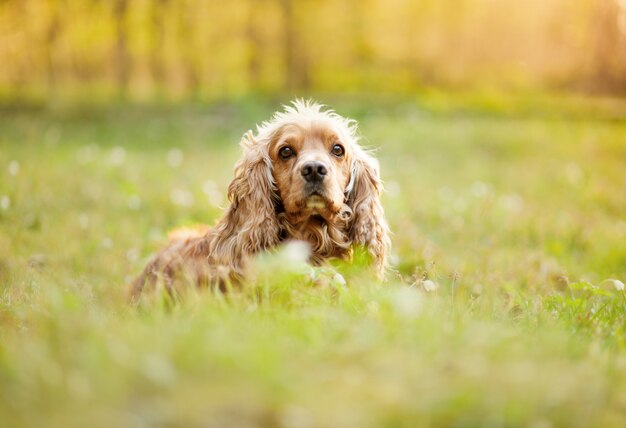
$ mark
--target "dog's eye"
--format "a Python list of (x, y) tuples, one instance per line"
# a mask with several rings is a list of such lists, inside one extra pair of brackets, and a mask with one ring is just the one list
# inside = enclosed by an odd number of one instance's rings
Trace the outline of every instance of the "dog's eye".
[(332, 154), (338, 157), (342, 157), (344, 155), (345, 151), (343, 146), (339, 144), (335, 144), (337, 145), (334, 145), (331, 152), (332, 152)]
[(287, 159), (291, 157), (295, 154), (293, 149), (291, 147), (285, 146), (279, 150), (279, 156), (283, 159)]

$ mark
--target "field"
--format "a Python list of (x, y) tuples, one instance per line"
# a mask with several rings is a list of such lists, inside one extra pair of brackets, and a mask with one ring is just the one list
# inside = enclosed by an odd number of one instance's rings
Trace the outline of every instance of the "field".
[(334, 266), (348, 281), (344, 288), (330, 269), (311, 270), (284, 252), (258, 259), (255, 281), (228, 295), (192, 291), (177, 305), (158, 295), (136, 308), (126, 304), (126, 286), (173, 227), (212, 222), (221, 214), (241, 135), (279, 107), (279, 100), (247, 99), (203, 104), (64, 107), (13, 106), (0, 109), (0, 425), (4, 427), (229, 427), (277, 426), (282, 427), (549, 426), (626, 426), (626, 159), (626, 102), (607, 99), (532, 97), (454, 96), (434, 93), (405, 99), (360, 97), (323, 99), (340, 113), (357, 119), (366, 144), (376, 147), (386, 185), (384, 204), (393, 235), (392, 271), (386, 284), (377, 283), (358, 262)]

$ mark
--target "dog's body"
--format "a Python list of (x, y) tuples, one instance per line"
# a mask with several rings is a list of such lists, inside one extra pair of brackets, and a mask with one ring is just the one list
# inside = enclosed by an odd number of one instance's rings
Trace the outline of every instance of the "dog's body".
[(290, 239), (308, 242), (311, 251), (310, 262), (318, 265), (331, 258), (348, 259), (353, 245), (360, 245), (367, 249), (379, 274), (384, 272), (389, 244), (388, 229), (379, 197), (382, 190), (377, 161), (359, 146), (355, 122), (341, 117), (332, 111), (322, 111), (321, 106), (310, 102), (296, 101), (283, 112), (276, 113), (272, 120), (258, 125), (256, 135), (249, 131), (242, 139), (243, 156), (235, 167), (235, 177), (228, 189), (230, 204), (223, 218), (212, 229), (202, 227), (173, 234), (169, 245), (154, 256), (142, 274), (134, 282), (132, 292), (134, 296), (162, 281), (170, 293), (177, 284), (184, 282), (224, 287), (227, 283), (238, 282), (245, 276), (246, 261), (256, 253), (273, 248)]

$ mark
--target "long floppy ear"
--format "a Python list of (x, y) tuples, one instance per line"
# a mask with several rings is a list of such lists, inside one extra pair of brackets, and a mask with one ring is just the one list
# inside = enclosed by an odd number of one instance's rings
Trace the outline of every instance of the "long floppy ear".
[(389, 229), (384, 216), (384, 211), (380, 201), (382, 190), (382, 182), (380, 178), (378, 161), (360, 148), (356, 152), (352, 162), (350, 183), (348, 187), (348, 205), (352, 208), (353, 215), (349, 233), (353, 243), (364, 246), (372, 257), (380, 277), (384, 274), (387, 253), (390, 246)]
[(275, 201), (277, 197), (274, 188), (271, 166), (271, 162), (267, 153), (267, 145), (262, 142), (255, 142), (251, 133), (247, 133), (242, 140), (241, 144), (244, 150), (243, 156), (237, 163), (235, 167), (235, 176), (228, 188), (228, 196), (230, 205), (225, 215), (214, 230), (215, 241), (211, 253), (215, 255), (215, 262), (239, 264), (243, 257), (253, 254), (276, 245), (279, 240), (279, 225), (275, 210)]

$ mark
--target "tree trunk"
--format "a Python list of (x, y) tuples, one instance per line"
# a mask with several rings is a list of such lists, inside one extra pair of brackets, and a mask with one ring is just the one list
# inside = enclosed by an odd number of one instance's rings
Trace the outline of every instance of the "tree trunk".
[(262, 52), (262, 47), (261, 38), (257, 24), (256, 15), (259, 9), (258, 4), (262, 2), (259, 0), (250, 0), (245, 32), (249, 54), (248, 58), (247, 67), (248, 80), (250, 89), (255, 90), (259, 89), (261, 85), (260, 83)]
[(152, 77), (154, 88), (161, 89), (165, 83), (165, 71), (162, 53), (163, 49), (165, 28), (164, 18), (165, 14), (164, 12), (167, 6), (168, 0), (156, 0), (152, 2), (151, 17), (152, 29), (152, 40), (150, 56), (150, 72)]
[(200, 85), (200, 79), (197, 65), (195, 60), (197, 53), (194, 43), (195, 40), (194, 35), (194, 2), (190, 5), (185, 2), (181, 2), (179, 8), (180, 8), (179, 23), (179, 43), (183, 69), (184, 69), (185, 85), (186, 92), (194, 97), (197, 95)]
[[(283, 13), (284, 27), (284, 47), (286, 79), (286, 89), (291, 91), (296, 90), (308, 89), (310, 85), (310, 79), (308, 67), (308, 59), (302, 42), (298, 33), (298, 28), (297, 15), (294, 10), (296, 1), (292, 0), (281, 0), (281, 8)], [(296, 2), (300, 5), (304, 4), (301, 2)]]
[(48, 96), (53, 99), (56, 96), (58, 83), (56, 66), (54, 57), (58, 38), (61, 28), (61, 23), (60, 19), (59, 8), (55, 0), (50, 6), (50, 19), (46, 31), (46, 80)]
[(127, 37), (126, 18), (128, 7), (128, 0), (116, 0), (114, 7), (114, 16), (116, 28), (116, 41), (114, 57), (114, 62), (115, 78), (119, 94), (122, 98), (126, 95), (129, 77), (130, 62), (127, 44)]
[(622, 93), (626, 92), (626, 38), (625, 29), (620, 26), (620, 20), (626, 20), (626, 8), (620, 5), (617, 0), (598, 0), (595, 31), (595, 43), (592, 61), (592, 77), (594, 86), (599, 89)]

